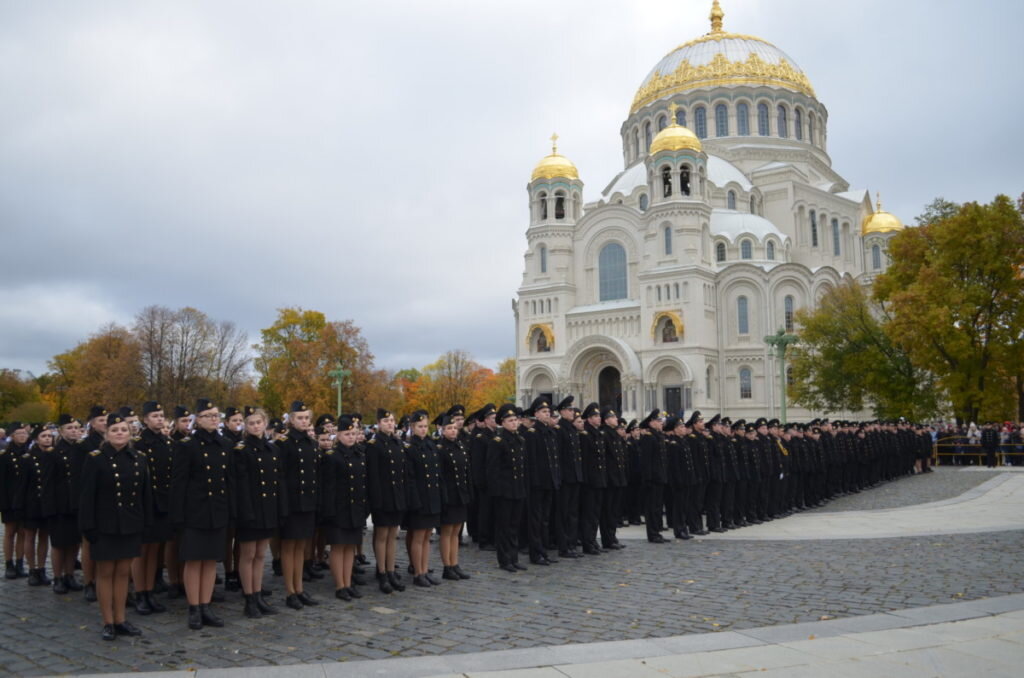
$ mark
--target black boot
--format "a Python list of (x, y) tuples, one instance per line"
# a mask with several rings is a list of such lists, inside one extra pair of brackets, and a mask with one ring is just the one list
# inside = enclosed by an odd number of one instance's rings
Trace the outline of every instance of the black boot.
[(387, 573), (377, 571), (376, 576), (379, 588), (382, 593), (389, 594), (393, 592), (393, 589), (390, 583)]
[(188, 605), (188, 627), (193, 630), (198, 630), (202, 628), (203, 622), (200, 607), (197, 605)]
[(142, 631), (126, 620), (125, 622), (114, 625), (115, 633), (118, 635), (135, 636), (139, 636), (143, 635)]
[(348, 588), (343, 587), (336, 590), (335, 596), (340, 600), (348, 602), (352, 600), (350, 593)]
[(313, 561), (311, 560), (305, 562), (304, 567), (304, 571), (308, 572), (311, 578), (315, 580), (323, 579), (325, 575), (313, 567)]
[(269, 604), (265, 599), (262, 591), (253, 594), (257, 608), (262, 615), (270, 615), (279, 613), (277, 609)]
[(161, 613), (166, 612), (166, 607), (156, 599), (152, 591), (145, 592), (145, 597), (153, 613)]
[(39, 570), (36, 568), (34, 568), (29, 571), (28, 579), (27, 582), (29, 586), (35, 587), (43, 584), (39, 575)]
[(116, 633), (115, 628), (113, 624), (104, 625), (101, 634), (101, 638), (105, 641), (112, 641), (116, 639)]
[(222, 619), (214, 613), (208, 604), (201, 604), (199, 607), (202, 622), (204, 626), (219, 627), (223, 627), (224, 623)]
[(55, 594), (62, 595), (67, 594), (69, 590), (66, 584), (66, 577), (55, 577), (53, 583), (53, 591)]
[(400, 592), (405, 591), (406, 587), (400, 580), (397, 573), (393, 571), (387, 573), (387, 577), (390, 584), (392, 588), (396, 591)]
[(96, 602), (97, 598), (95, 583), (93, 582), (89, 582), (83, 587), (84, 593), (84, 599), (88, 602)]
[(153, 613), (153, 610), (149, 603), (147, 596), (147, 592), (137, 592), (135, 596), (135, 611), (141, 615), (147, 616)]
[(358, 591), (354, 586), (350, 586), (352, 587), (348, 587), (348, 591), (351, 598), (355, 599), (362, 598), (363, 594)]
[(65, 585), (69, 591), (74, 592), (82, 591), (83, 587), (77, 580), (73, 574), (68, 574), (63, 577)]
[(17, 579), (17, 571), (13, 560), (6, 561), (5, 576), (6, 579)]
[(299, 610), (303, 609), (303, 605), (296, 594), (289, 594), (286, 598), (286, 606), (292, 609)]
[(451, 566), (444, 566), (443, 571), (442, 578), (448, 580), (457, 581), (461, 579)]
[(300, 602), (305, 606), (316, 606), (320, 603), (314, 599), (307, 593), (304, 591), (296, 594)]
[(429, 588), (433, 585), (427, 580), (425, 575), (416, 575), (413, 579), (413, 585), (420, 587)]
[(49, 585), (53, 582), (47, 575), (45, 566), (43, 567), (37, 568), (39, 577), (41, 581), (41, 585)]
[(263, 616), (256, 602), (256, 596), (253, 594), (244, 594), (244, 613), (247, 618), (259, 618)]
[(18, 578), (24, 578), (28, 576), (28, 573), (25, 569), (24, 562), (24, 558), (19, 558), (15, 564), (16, 573)]
[(465, 573), (461, 568), (460, 565), (456, 565), (451, 568), (458, 576), (460, 579), (467, 580), (471, 578), (469, 574)]

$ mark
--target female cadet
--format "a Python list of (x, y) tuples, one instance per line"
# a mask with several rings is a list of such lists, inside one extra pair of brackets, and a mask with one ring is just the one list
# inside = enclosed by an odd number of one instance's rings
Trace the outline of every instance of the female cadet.
[(411, 484), (408, 528), (411, 536), (410, 543), (411, 563), (414, 567), (414, 585), (424, 587), (439, 585), (442, 581), (429, 573), (430, 535), (433, 530), (440, 528), (440, 518), (445, 499), (444, 485), (441, 478), (441, 465), (437, 443), (428, 436), (429, 424), (428, 413), (420, 411), (413, 414), (410, 419), (410, 434), (407, 441), (409, 445), (406, 452), (408, 480)]
[(20, 490), (22, 483), (22, 456), (27, 453), (27, 447), (29, 432), (27, 425), (15, 421), (10, 427), (10, 442), (4, 450), (0, 450), (0, 514), (4, 527), (4, 553), (6, 560), (5, 578), (12, 579), (28, 575), (24, 570), (24, 538), (21, 528), (23, 520), (23, 511), (18, 505)]
[(244, 611), (247, 617), (259, 617), (265, 614), (275, 614), (279, 611), (267, 603), (262, 587), (265, 554), (270, 541), (287, 512), (287, 495), (280, 479), (281, 466), (277, 450), (265, 437), (267, 416), (264, 410), (246, 405), (241, 412), (244, 418), (244, 438), (235, 448), (235, 474), (237, 530), (236, 537), (239, 544), (239, 569), (241, 586), (245, 597)]
[(162, 405), (154, 400), (143, 403), (142, 414), (143, 429), (134, 446), (136, 450), (146, 458), (149, 471), (153, 497), (153, 520), (143, 537), (142, 556), (133, 563), (133, 580), (136, 594), (135, 610), (142, 615), (166, 612), (166, 607), (152, 596), (162, 548), (173, 536), (168, 514), (173, 454), (173, 441), (163, 433), (165, 415)]
[(280, 555), (287, 593), (286, 606), (298, 610), (306, 606), (314, 606), (320, 604), (303, 590), (304, 557), (307, 545), (314, 536), (317, 499), (317, 478), (319, 453), (315, 442), (309, 434), (312, 414), (306, 405), (300, 401), (293, 401), (291, 408), (287, 433), (278, 444), (282, 466), (282, 472), (288, 500), (288, 514), (280, 530), (281, 546)]
[(28, 585), (33, 586), (49, 585), (51, 581), (46, 577), (45, 570), (48, 536), (44, 507), (43, 476), (43, 466), (53, 454), (53, 434), (51, 430), (38, 426), (32, 431), (30, 447), (22, 456), (21, 463), (22, 469), (18, 503), (22, 511), (23, 521), (21, 525), (23, 542), (29, 566)]
[(407, 505), (405, 477), (405, 460), (404, 445), (395, 435), (396, 425), (394, 415), (387, 410), (377, 409), (377, 433), (367, 442), (366, 453), (368, 495), (374, 528), (373, 533), (373, 546), (376, 563), (376, 575), (381, 592), (388, 594), (395, 590), (402, 591), (406, 588), (399, 580), (395, 572), (396, 542), (398, 531)]
[(90, 544), (90, 551), (95, 567), (96, 591), (104, 623), (102, 638), (110, 642), (118, 635), (141, 636), (141, 631), (124, 618), (132, 559), (140, 556), (143, 533), (151, 521), (152, 509), (151, 487), (146, 460), (130, 446), (131, 430), (129, 423), (118, 413), (111, 413), (106, 420), (105, 440), (98, 449), (88, 452), (82, 466), (80, 481), (79, 528)]
[(181, 527), (179, 541), (179, 559), (184, 563), (183, 576), (188, 606), (188, 626), (196, 631), (204, 626), (221, 627), (225, 622), (210, 609), (216, 575), (216, 563), (224, 558), (226, 529), (232, 517), (233, 474), (230, 443), (218, 432), (220, 416), (218, 408), (208, 399), (198, 399), (196, 406), (196, 429), (192, 435), (183, 438), (178, 442), (172, 465), (170, 518), (173, 526)]
[(440, 547), (443, 566), (443, 578), (450, 580), (470, 579), (470, 575), (464, 573), (459, 565), (459, 535), (468, 515), (468, 507), (472, 498), (469, 463), (469, 454), (460, 438), (460, 426), (456, 417), (445, 414), (440, 419), (441, 437), (438, 449), (441, 465), (441, 473), (445, 497), (440, 519), (441, 526)]
[(352, 584), (352, 575), (357, 546), (362, 543), (362, 535), (368, 513), (366, 482), (366, 461), (363, 447), (356, 442), (359, 432), (353, 419), (343, 415), (337, 422), (337, 443), (334, 448), (325, 452), (321, 469), (321, 507), (320, 512), (326, 543), (330, 544), (330, 570), (335, 583), (336, 597), (345, 601), (363, 596)]
[(83, 588), (74, 578), (74, 565), (81, 538), (77, 523), (77, 504), (73, 499), (71, 479), (74, 449), (81, 436), (81, 423), (66, 413), (58, 417), (58, 436), (53, 455), (44, 457), (44, 492), (48, 515), (47, 522), (52, 552), (51, 559), (54, 573), (53, 588), (55, 594), (65, 594), (71, 591), (79, 591)]

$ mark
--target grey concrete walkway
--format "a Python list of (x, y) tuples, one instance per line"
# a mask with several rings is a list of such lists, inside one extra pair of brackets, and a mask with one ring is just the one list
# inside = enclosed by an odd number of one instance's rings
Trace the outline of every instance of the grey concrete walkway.
[(148, 674), (149, 678), (275, 678), (327, 678), (357, 676), (387, 676), (391, 678), (681, 678), (743, 676), (754, 678), (801, 677), (859, 678), (892, 677), (896, 678), (1019, 677), (1024, 656), (1024, 593), (1009, 596), (826, 621), (666, 638), (558, 646), (485, 653), (282, 667), (221, 669)]

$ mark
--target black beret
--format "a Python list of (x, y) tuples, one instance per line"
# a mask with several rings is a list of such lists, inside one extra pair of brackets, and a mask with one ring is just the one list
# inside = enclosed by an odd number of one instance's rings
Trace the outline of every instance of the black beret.
[(636, 419), (632, 419), (626, 427), (626, 429), (627, 433), (631, 432), (637, 428), (638, 423)]
[(376, 418), (378, 422), (394, 415), (388, 410), (382, 408), (378, 408), (376, 412)]
[(445, 414), (452, 417), (461, 416), (465, 416), (465, 406), (460, 404), (453, 404), (448, 410)]
[(319, 427), (329, 423), (335, 423), (335, 419), (333, 415), (327, 414), (326, 413), (319, 416), (315, 422), (315, 426)]
[(123, 418), (127, 418), (135, 415), (134, 410), (129, 406), (123, 406), (117, 411)]
[(479, 422), (484, 422), (488, 417), (496, 412), (495, 405), (489, 403), (485, 405), (477, 412), (476, 417)]
[(756, 432), (757, 426), (756, 424), (747, 424), (744, 429), (746, 434), (747, 433)]
[(107, 414), (107, 427), (117, 424), (125, 422), (125, 418), (118, 412)]
[(237, 414), (241, 413), (239, 409), (235, 407), (227, 407), (224, 412), (225, 418), (229, 418)]
[(88, 420), (91, 420), (98, 417), (108, 416), (108, 411), (103, 406), (97, 405), (93, 405), (89, 411)]
[(779, 426), (780, 422), (778, 419), (774, 418), (769, 420), (768, 420), (767, 424), (769, 428), (775, 427)]
[(693, 427), (695, 423), (702, 419), (700, 410), (695, 410), (685, 424), (689, 427)]
[(257, 408), (254, 406), (250, 406), (246, 405), (248, 406), (243, 406), (242, 411), (243, 417), (247, 418), (257, 413)]
[(77, 419), (66, 413), (63, 413), (59, 415), (57, 422), (58, 426), (62, 426), (67, 425), (73, 423), (79, 423)]
[(673, 431), (678, 425), (682, 420), (678, 417), (674, 416), (670, 416), (664, 420), (664, 427), (666, 431)]
[(581, 416), (585, 419), (589, 419), (591, 416), (600, 414), (600, 408), (597, 402), (590, 402), (584, 409)]
[(708, 425), (713, 426), (719, 423), (720, 423), (720, 414), (716, 414), (708, 421)]
[(342, 431), (357, 430), (356, 420), (350, 415), (342, 415), (337, 421), (337, 428), (340, 433)]
[(397, 428), (403, 429), (407, 427), (409, 423), (409, 415), (404, 415), (397, 421)]
[(148, 401), (143, 404), (142, 409), (142, 416), (145, 416), (154, 412), (163, 412), (163, 408), (161, 404), (155, 401)]
[(618, 415), (614, 409), (610, 407), (602, 408), (601, 415), (601, 419), (603, 420), (607, 419), (611, 417), (617, 417)]
[(409, 424), (415, 424), (419, 422), (424, 421), (429, 419), (429, 415), (426, 411), (422, 410), (418, 410), (409, 415)]
[(763, 426), (767, 426), (768, 422), (764, 417), (761, 417), (756, 420), (753, 425), (754, 425), (755, 429), (760, 427)]
[(174, 414), (174, 419), (191, 416), (191, 413), (185, 406), (179, 405), (175, 407)]
[(572, 405), (574, 400), (574, 396), (568, 395), (561, 401), (557, 404), (555, 409), (560, 410), (569, 409)]
[[(508, 403), (504, 403), (497, 411), (497, 420), (501, 422), (510, 417), (518, 416), (517, 414), (515, 405)], [(488, 409), (485, 406), (484, 410)]]
[(208, 399), (204, 398), (198, 398), (194, 409), (197, 414), (205, 411), (213, 409), (216, 407), (212, 401)]
[(351, 413), (346, 416), (348, 416), (353, 420), (358, 422), (359, 421), (363, 421), (361, 420), (365, 417), (360, 413)]
[(538, 396), (538, 397), (534, 399), (529, 408), (530, 412), (533, 413), (541, 409), (550, 409), (551, 405), (547, 398), (542, 396)]
[(297, 400), (292, 402), (289, 412), (305, 412), (310, 410), (301, 400)]

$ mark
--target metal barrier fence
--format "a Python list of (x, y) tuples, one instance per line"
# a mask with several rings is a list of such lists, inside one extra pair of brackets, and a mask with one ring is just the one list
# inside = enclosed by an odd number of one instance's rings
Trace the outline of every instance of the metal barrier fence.
[[(970, 463), (961, 465), (984, 465), (988, 453), (982, 449), (980, 444), (958, 443), (935, 443), (933, 447), (932, 464), (941, 466), (943, 457), (948, 459), (947, 464), (953, 464), (966, 458)], [(996, 454), (996, 466), (1003, 466), (1008, 460), (1011, 465), (1024, 465), (1024, 444), (1018, 443), (1000, 444)]]

